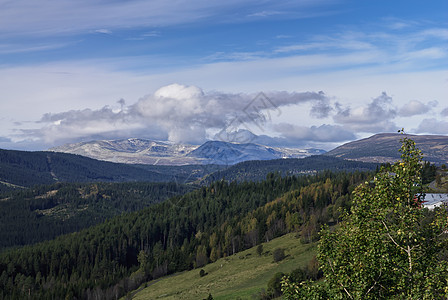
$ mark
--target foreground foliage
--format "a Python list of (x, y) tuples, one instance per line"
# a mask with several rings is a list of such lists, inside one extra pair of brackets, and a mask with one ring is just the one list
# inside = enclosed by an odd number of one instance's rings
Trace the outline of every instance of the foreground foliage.
[(445, 207), (430, 211), (422, 208), (421, 154), (412, 140), (404, 137), (401, 149), (402, 159), (389, 168), (383, 168), (376, 176), (372, 182), (365, 182), (355, 190), (351, 213), (344, 216), (344, 221), (333, 232), (328, 226), (321, 231), (321, 240), (318, 247), (318, 257), (326, 280), (317, 284), (309, 282), (295, 283), (286, 277), (283, 283), (284, 297), (288, 299), (446, 299), (448, 295), (448, 263), (445, 251), (447, 244), (447, 212)]

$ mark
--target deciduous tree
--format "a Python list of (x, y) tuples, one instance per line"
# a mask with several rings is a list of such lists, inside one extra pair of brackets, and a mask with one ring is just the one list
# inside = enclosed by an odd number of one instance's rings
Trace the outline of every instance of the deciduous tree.
[(340, 226), (333, 230), (327, 227), (322, 231), (318, 249), (318, 258), (325, 277), (325, 282), (315, 285), (295, 284), (286, 280), (283, 287), (287, 299), (295, 299), (303, 297), (318, 298), (324, 296), (337, 299), (446, 299), (448, 295), (448, 261), (441, 259), (440, 253), (447, 245), (447, 210), (443, 208), (430, 212), (422, 207), (422, 195), (421, 162), (422, 156), (412, 140), (406, 137), (402, 139), (401, 160), (387, 168), (382, 168), (372, 181), (360, 185), (354, 192), (354, 202), (350, 213), (344, 216)]

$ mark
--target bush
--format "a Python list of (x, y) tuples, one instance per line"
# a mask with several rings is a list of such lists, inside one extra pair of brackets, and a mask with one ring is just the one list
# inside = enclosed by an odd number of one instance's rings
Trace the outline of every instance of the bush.
[(269, 281), (268, 283), (268, 287), (267, 291), (268, 295), (272, 298), (275, 298), (281, 296), (282, 292), (281, 291), (282, 286), (281, 285), (282, 279), (285, 274), (281, 272), (277, 272)]
[(274, 262), (278, 262), (282, 260), (286, 257), (285, 254), (285, 250), (282, 248), (278, 248), (274, 250), (273, 255)]
[(207, 275), (208, 273), (203, 269), (201, 269), (199, 273), (200, 277), (203, 277)]
[(306, 280), (307, 279), (307, 275), (305, 271), (303, 269), (299, 268), (298, 268), (294, 270), (290, 273), (290, 280), (295, 283), (299, 283)]

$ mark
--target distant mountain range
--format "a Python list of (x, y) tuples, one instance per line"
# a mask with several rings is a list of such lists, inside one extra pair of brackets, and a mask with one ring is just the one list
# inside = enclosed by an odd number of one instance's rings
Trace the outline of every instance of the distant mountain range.
[[(402, 134), (386, 133), (374, 135), (368, 138), (363, 139), (347, 143), (336, 148), (324, 154), (325, 155), (351, 160), (380, 163), (393, 162), (401, 158), (399, 150), (401, 146), (401, 140), (404, 136)], [(448, 164), (448, 136), (432, 135), (411, 135), (407, 134), (405, 136), (415, 141), (417, 146), (422, 152), (425, 160), (438, 165), (444, 164)]]
[[(200, 146), (182, 145), (135, 139), (115, 141), (98, 141), (68, 145), (52, 149), (80, 154), (85, 156), (54, 152), (33, 152), (6, 150), (0, 150), (0, 191), (42, 184), (49, 184), (57, 182), (117, 182), (138, 181), (163, 182), (174, 181), (180, 183), (195, 182), (200, 179), (207, 182), (222, 179), (242, 181), (247, 180), (263, 180), (269, 172), (279, 172), (283, 175), (306, 173), (328, 169), (337, 170), (372, 169), (374, 165), (363, 165), (349, 164), (341, 160), (324, 160), (329, 156), (340, 159), (376, 163), (394, 162), (400, 158), (399, 150), (403, 134), (378, 134), (371, 137), (342, 145), (320, 156), (313, 155), (323, 153), (323, 150), (305, 150), (264, 146), (252, 143), (237, 144), (214, 141), (207, 142)], [(424, 159), (437, 165), (448, 164), (448, 136), (406, 135), (415, 141), (424, 154)], [(104, 160), (119, 161), (123, 163), (113, 163)], [(96, 157), (101, 160), (92, 159), (84, 156)], [(292, 159), (297, 158), (309, 158), (308, 160)]]
[(132, 138), (134, 139), (114, 140), (107, 140), (84, 142), (73, 144), (68, 144), (52, 148), (48, 151), (76, 154), (100, 160), (122, 163), (133, 164), (170, 165), (214, 164), (221, 165), (232, 165), (243, 161), (254, 160), (267, 160), (283, 158), (303, 158), (312, 155), (323, 154), (325, 150), (313, 149), (302, 149), (273, 147), (250, 143), (241, 144), (218, 141), (209, 141), (200, 146), (183, 144), (179, 144)]
[[(340, 158), (366, 162), (383, 163), (397, 161), (400, 157), (399, 149), (401, 144), (402, 134), (388, 133), (382, 133), (363, 139), (347, 143), (327, 152), (317, 149), (303, 149), (267, 146), (260, 144), (260, 138), (256, 139), (235, 139), (239, 140), (250, 140), (256, 142), (246, 143), (234, 143), (219, 141), (209, 141), (201, 145), (176, 144), (172, 143), (133, 138), (120, 140), (102, 140), (63, 145), (58, 147), (51, 148), (49, 151), (76, 154), (100, 160), (130, 164), (163, 165), (169, 166), (214, 164), (219, 165), (233, 165), (241, 162), (255, 160), (266, 160), (292, 158), (302, 158), (310, 156), (323, 154)], [(432, 135), (405, 135), (414, 140), (419, 148), (423, 152), (425, 160), (439, 165), (448, 163), (448, 136)]]

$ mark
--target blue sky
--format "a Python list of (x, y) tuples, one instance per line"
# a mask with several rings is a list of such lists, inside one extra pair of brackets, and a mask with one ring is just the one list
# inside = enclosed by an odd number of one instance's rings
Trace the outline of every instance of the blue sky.
[[(223, 131), (250, 129), (270, 144), (329, 149), (348, 141), (381, 132), (394, 132), (403, 127), (410, 133), (447, 135), (448, 131), (448, 3), (444, 1), (336, 1), (329, 0), (285, 1), (60, 1), (38, 0), (10, 1), (0, 0), (0, 104), (0, 148), (38, 150), (65, 143), (104, 138), (110, 139), (136, 137), (199, 144)], [(249, 118), (243, 109), (262, 91), (276, 107), (265, 107), (256, 118)], [(242, 121), (239, 127), (229, 126), (237, 119)], [(260, 119), (264, 126), (255, 126)]]

